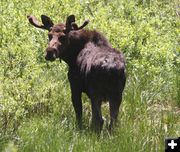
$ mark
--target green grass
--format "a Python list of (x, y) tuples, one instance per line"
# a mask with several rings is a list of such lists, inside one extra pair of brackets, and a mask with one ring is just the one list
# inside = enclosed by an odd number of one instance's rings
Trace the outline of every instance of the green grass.
[[(6, 138), (11, 138), (10, 143), (13, 141), (18, 151), (42, 151), (85, 151), (128, 151), (164, 151), (164, 141), (165, 137), (176, 137), (179, 135), (180, 121), (179, 116), (180, 112), (176, 111), (172, 112), (168, 107), (163, 107), (163, 105), (156, 105), (148, 107), (142, 103), (134, 103), (133, 105), (127, 105), (124, 100), (124, 104), (122, 105), (120, 117), (119, 116), (120, 122), (119, 126), (110, 135), (105, 125), (101, 135), (99, 138), (95, 135), (89, 130), (88, 124), (84, 124), (84, 127), (81, 131), (76, 128), (74, 120), (72, 111), (68, 112), (64, 118), (60, 115), (56, 116), (53, 115), (49, 116), (38, 116), (24, 120), (22, 124), (19, 126), (18, 130), (15, 135), (11, 135)], [(87, 123), (88, 119), (87, 114), (85, 118)], [(135, 107), (136, 104), (140, 105)], [(105, 109), (107, 107), (102, 107)], [(5, 146), (6, 148), (9, 146)]]
[[(70, 151), (77, 152), (81, 151), (96, 152), (115, 152), (119, 151), (126, 152), (155, 152), (164, 152), (164, 141), (166, 137), (180, 137), (180, 70), (179, 27), (180, 27), (178, 6), (180, 5), (178, 1), (174, 0), (156, 0), (152, 1), (148, 0), (113, 0), (115, 1), (105, 0), (98, 1), (94, 0), (82, 1), (69, 0), (37, 1), (2, 0), (1, 4), (0, 15), (1, 26), (0, 31), (0, 151), (7, 152), (53, 152)], [(83, 94), (83, 130), (76, 129), (75, 116), (71, 100), (71, 96), (69, 84), (67, 78), (67, 70), (68, 68), (64, 62), (60, 63), (58, 61), (51, 63), (45, 61), (44, 56), (44, 51), (47, 45), (47, 31), (36, 29), (29, 24), (26, 16), (33, 13), (39, 20), (41, 14), (45, 14), (51, 17), (56, 23), (59, 21), (63, 22), (69, 14), (75, 14), (77, 17), (77, 23), (82, 23), (86, 19), (91, 20), (87, 27), (88, 29), (96, 29), (105, 35), (114, 47), (120, 49), (125, 54), (127, 65), (127, 82), (123, 97), (123, 102), (120, 109), (119, 120), (118, 124), (112, 133), (108, 133), (109, 113), (108, 103), (102, 106), (105, 123), (100, 137), (92, 133), (89, 126), (91, 118), (91, 111), (90, 102), (86, 95)]]

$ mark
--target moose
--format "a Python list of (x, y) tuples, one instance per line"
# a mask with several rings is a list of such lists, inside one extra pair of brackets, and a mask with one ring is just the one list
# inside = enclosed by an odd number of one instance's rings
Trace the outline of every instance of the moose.
[(91, 101), (92, 113), (91, 128), (96, 132), (101, 132), (103, 125), (104, 119), (103, 121), (101, 110), (101, 106), (103, 102), (109, 102), (110, 117), (110, 121), (109, 128), (111, 130), (115, 123), (116, 125), (120, 105), (122, 101), (122, 95), (125, 85), (126, 80), (125, 65), (125, 60), (124, 56), (121, 52), (116, 49), (114, 49), (104, 36), (99, 32), (95, 30), (89, 30), (83, 28), (90, 22), (87, 20), (80, 26), (77, 25), (75, 21), (75, 16), (73, 15), (68, 16), (65, 24), (62, 23), (54, 24), (51, 19), (47, 16), (41, 15), (42, 24), (39, 24), (38, 20), (33, 15), (27, 16), (30, 23), (34, 26), (38, 28), (44, 29), (48, 31), (49, 42), (46, 51), (45, 59), (49, 61), (54, 61), (58, 59), (62, 60), (67, 63), (68, 67), (68, 79), (70, 83), (72, 103), (75, 111), (77, 124), (81, 129), (82, 125), (82, 103), (81, 96), (83, 92), (87, 94)]

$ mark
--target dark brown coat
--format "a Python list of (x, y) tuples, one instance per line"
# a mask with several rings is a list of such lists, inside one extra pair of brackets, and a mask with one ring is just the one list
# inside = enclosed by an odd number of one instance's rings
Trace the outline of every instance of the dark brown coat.
[(54, 61), (57, 57), (63, 60), (69, 65), (68, 77), (71, 87), (72, 101), (75, 111), (77, 120), (79, 127), (81, 127), (82, 121), (82, 105), (81, 96), (82, 92), (86, 93), (91, 100), (92, 110), (92, 127), (95, 131), (100, 132), (103, 125), (103, 121), (101, 111), (101, 105), (103, 101), (109, 101), (110, 109), (110, 115), (111, 119), (110, 126), (111, 129), (113, 124), (117, 119), (119, 109), (122, 99), (122, 95), (125, 85), (126, 80), (125, 71), (125, 60), (123, 54), (118, 51), (112, 47), (102, 34), (96, 31), (86, 30), (82, 28), (88, 24), (87, 20), (80, 28), (75, 22), (75, 17), (72, 15), (68, 17), (65, 24), (58, 24), (54, 25), (50, 18), (46, 16), (42, 15), (42, 19), (43, 25), (39, 25), (35, 17), (31, 16), (28, 17), (30, 23), (37, 27), (49, 30), (48, 37), (49, 35), (49, 44), (46, 50), (46, 60)]

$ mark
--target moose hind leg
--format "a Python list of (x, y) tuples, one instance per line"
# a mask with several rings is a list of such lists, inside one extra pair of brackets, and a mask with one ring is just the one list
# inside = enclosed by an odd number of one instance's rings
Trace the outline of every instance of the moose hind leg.
[(104, 119), (103, 121), (101, 110), (101, 106), (102, 102), (98, 100), (91, 100), (92, 112), (92, 119), (91, 126), (92, 130), (99, 134), (101, 132), (103, 125)]
[(110, 99), (109, 103), (110, 113), (110, 121), (109, 130), (111, 131), (113, 127), (117, 122), (118, 115), (120, 106), (122, 99), (122, 95), (118, 96), (120, 97)]

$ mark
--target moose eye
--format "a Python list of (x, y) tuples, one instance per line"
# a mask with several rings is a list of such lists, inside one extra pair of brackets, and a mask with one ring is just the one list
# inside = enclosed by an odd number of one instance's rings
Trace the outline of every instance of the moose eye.
[(59, 41), (62, 43), (65, 42), (66, 36), (64, 35), (59, 37)]

